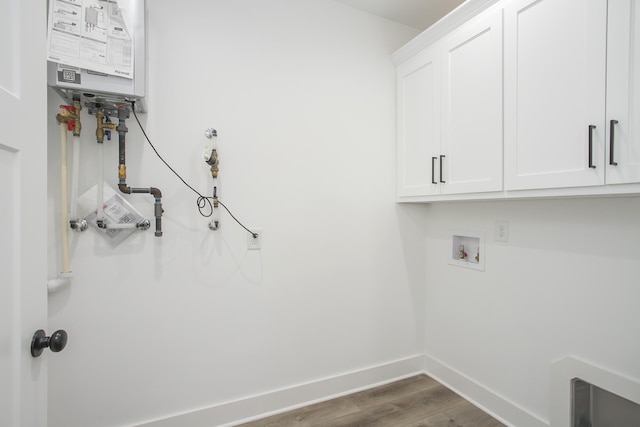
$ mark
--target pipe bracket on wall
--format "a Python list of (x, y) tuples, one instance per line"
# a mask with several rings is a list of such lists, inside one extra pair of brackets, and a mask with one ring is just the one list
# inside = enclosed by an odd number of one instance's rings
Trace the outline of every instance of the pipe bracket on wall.
[(82, 232), (88, 229), (88, 224), (86, 220), (84, 219), (72, 219), (69, 221), (69, 225), (71, 229), (78, 232)]

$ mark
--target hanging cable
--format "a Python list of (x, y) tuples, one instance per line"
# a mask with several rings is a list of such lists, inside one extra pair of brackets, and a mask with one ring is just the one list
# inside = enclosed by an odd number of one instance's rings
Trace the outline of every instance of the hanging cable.
[[(132, 106), (131, 110), (145, 138), (157, 156), (173, 174), (177, 176), (180, 180), (186, 186), (196, 194), (198, 195), (196, 202), (199, 213), (204, 217), (210, 217), (213, 213), (213, 203), (214, 197), (203, 196), (202, 194), (189, 184), (170, 166), (160, 154), (155, 147), (148, 136), (137, 115), (135, 109), (135, 101), (131, 101)], [(252, 235), (254, 239), (258, 237), (258, 234), (251, 231), (231, 213), (231, 211), (218, 199), (217, 201), (239, 225)], [(209, 213), (205, 215), (204, 210), (207, 205), (209, 206)]]

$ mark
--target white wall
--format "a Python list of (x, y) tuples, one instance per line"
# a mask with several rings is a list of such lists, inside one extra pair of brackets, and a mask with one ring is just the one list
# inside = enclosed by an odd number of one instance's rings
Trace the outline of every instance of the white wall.
[[(532, 417), (517, 415), (507, 419), (517, 426), (548, 425), (550, 369), (553, 361), (568, 355), (582, 359), (640, 382), (640, 312), (637, 305), (640, 300), (640, 197), (624, 198), (575, 199), (445, 204), (433, 204), (428, 208), (426, 345), (429, 370), (499, 415), (509, 417), (509, 407), (491, 399), (496, 395)], [(451, 229), (483, 231), (487, 234), (485, 273), (446, 264), (451, 251)], [(508, 244), (494, 241), (493, 231), (496, 220), (509, 220), (510, 235)]]
[[(427, 367), (491, 410), (499, 412), (502, 406), (482, 401), (484, 391), (498, 396), (544, 424), (548, 421), (550, 362), (568, 354), (639, 380), (638, 260), (640, 197), (412, 205), (394, 204), (394, 71), (388, 55), (414, 35), (414, 31), (328, 1), (276, 0), (196, 1), (185, 9), (163, 2), (148, 2), (150, 92), (148, 113), (141, 118), (158, 149), (187, 180), (204, 192), (210, 190), (210, 174), (200, 159), (204, 128), (218, 128), (221, 160), (220, 198), (247, 225), (264, 228), (262, 251), (246, 252), (246, 233), (224, 213), (222, 230), (210, 232), (195, 206), (195, 197), (155, 157), (132, 119), (128, 124), (128, 183), (135, 186), (157, 186), (164, 192), (164, 237), (155, 239), (151, 231), (136, 235), (114, 251), (92, 230), (72, 238), (72, 266), (75, 276), (73, 286), (50, 297), (50, 330), (65, 328), (71, 337), (65, 352), (49, 356), (49, 419), (51, 427), (132, 425), (362, 370), (422, 353), (426, 340)], [(52, 278), (58, 270), (58, 150), (55, 116), (60, 99), (50, 95), (49, 194), (49, 265)], [(485, 273), (447, 265), (451, 228), (487, 232)], [(84, 114), (82, 191), (95, 184), (93, 117)], [(492, 240), (494, 220), (510, 221), (510, 242), (501, 244)], [(108, 182), (116, 185), (116, 140), (106, 144)], [(151, 196), (127, 197), (145, 216), (153, 213)]]
[[(394, 202), (394, 71), (389, 55), (415, 34), (415, 30), (355, 11), (332, 1), (302, 0), (197, 0), (183, 7), (172, 2), (148, 1), (149, 113), (140, 117), (156, 147), (185, 179), (203, 192), (211, 191), (210, 173), (201, 158), (204, 129), (215, 126), (219, 133), (220, 171), (219, 197), (247, 226), (264, 228), (262, 251), (246, 251), (246, 232), (223, 213), (221, 230), (211, 233), (196, 208), (196, 197), (154, 156), (133, 119), (128, 121), (127, 180), (131, 186), (158, 186), (164, 194), (163, 238), (155, 238), (152, 231), (136, 234), (114, 250), (93, 230), (72, 237), (73, 285), (50, 297), (50, 329), (65, 328), (70, 335), (66, 351), (49, 357), (49, 427), (132, 425), (391, 362), (421, 353), (424, 336), (422, 256), (424, 252), (422, 207), (397, 207)], [(49, 212), (50, 276), (58, 272), (58, 152), (55, 116), (60, 98), (50, 93)], [(95, 184), (94, 118), (83, 114), (81, 192)], [(117, 184), (117, 138), (106, 144), (107, 183)], [(152, 198), (146, 194), (127, 197), (144, 215), (152, 216)]]

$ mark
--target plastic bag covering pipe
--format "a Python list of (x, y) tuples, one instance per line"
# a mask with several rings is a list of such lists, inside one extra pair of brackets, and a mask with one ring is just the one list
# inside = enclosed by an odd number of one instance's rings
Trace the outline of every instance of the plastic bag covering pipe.
[(120, 191), (126, 194), (131, 194), (140, 193), (151, 194), (155, 200), (154, 208), (155, 224), (155, 236), (158, 237), (162, 236), (162, 230), (161, 219), (163, 211), (161, 202), (162, 194), (160, 190), (154, 187), (144, 188), (133, 188), (126, 185), (126, 134), (128, 131), (125, 120), (129, 117), (129, 110), (122, 106), (118, 108), (118, 126), (116, 127), (119, 137), (119, 164), (118, 168), (119, 184), (118, 186)]

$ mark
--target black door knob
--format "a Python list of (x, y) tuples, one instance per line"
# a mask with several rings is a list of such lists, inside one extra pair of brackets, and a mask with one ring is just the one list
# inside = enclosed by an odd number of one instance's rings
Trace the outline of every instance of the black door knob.
[(48, 338), (44, 330), (37, 330), (32, 338), (31, 349), (31, 354), (34, 358), (40, 356), (45, 348), (49, 347), (52, 352), (58, 352), (64, 349), (67, 343), (68, 336), (66, 331), (62, 330), (57, 330)]

